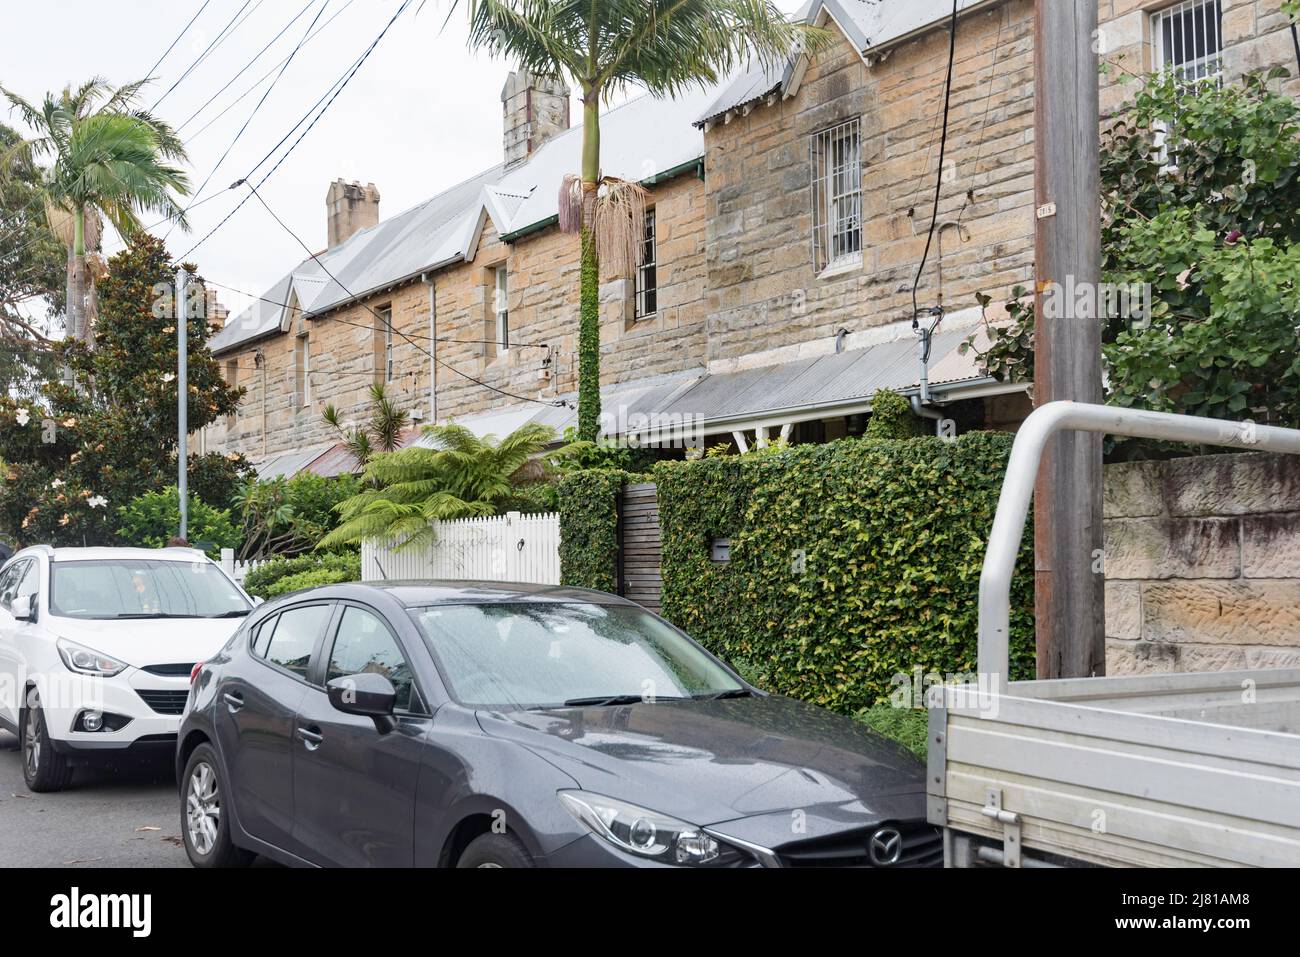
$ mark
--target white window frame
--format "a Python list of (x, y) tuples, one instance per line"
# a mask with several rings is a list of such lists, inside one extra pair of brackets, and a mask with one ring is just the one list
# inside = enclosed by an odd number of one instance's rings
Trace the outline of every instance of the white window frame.
[(393, 311), (391, 306), (386, 306), (376, 310), (378, 321), (382, 327), (383, 344), (382, 361), (383, 367), (382, 380), (385, 385), (393, 382), (395, 377), (395, 361), (394, 357), (395, 339), (393, 320)]
[[(643, 257), (641, 265), (636, 269), (635, 290), (634, 319), (638, 321), (654, 317), (657, 313), (659, 285), (658, 280), (657, 243), (657, 216), (655, 207), (646, 208), (643, 236)], [(653, 294), (655, 309), (647, 309), (647, 297)], [(652, 270), (655, 274), (653, 286), (647, 281)]]
[(495, 347), (497, 354), (506, 354), (509, 350), (509, 280), (507, 263), (493, 267), (493, 306)]
[(305, 409), (310, 408), (312, 401), (311, 363), (310, 344), (309, 333), (305, 331), (299, 333), (296, 338), (296, 372), (300, 376), (299, 401), (299, 409)]
[(862, 146), (860, 118), (854, 118), (812, 135), (810, 143), (810, 158), (813, 236), (812, 240), (814, 265), (819, 272), (862, 262), (864, 241), (863, 228)]

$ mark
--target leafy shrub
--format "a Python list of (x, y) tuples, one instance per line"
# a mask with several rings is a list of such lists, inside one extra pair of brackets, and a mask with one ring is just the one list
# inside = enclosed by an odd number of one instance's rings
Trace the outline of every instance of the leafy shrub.
[(277, 557), (264, 562), (248, 573), (243, 584), (246, 591), (253, 595), (268, 599), (306, 586), (291, 587), (282, 590), (284, 579), (318, 573), (327, 573), (338, 577), (329, 582), (319, 581), (314, 584), (337, 583), (343, 581), (361, 581), (360, 554), (355, 552), (342, 553), (316, 553), (292, 557)]
[[(996, 433), (970, 433), (955, 441), (850, 439), (819, 446), (800, 446), (760, 458), (732, 457), (658, 465), (655, 474), (659, 487), (664, 615), (726, 660), (746, 662), (747, 677), (763, 687), (850, 714), (888, 699), (893, 676), (921, 670), (955, 676), (976, 671), (978, 580), (1012, 437)], [(1013, 593), (1012, 678), (1029, 677), (1033, 672), (1032, 535), (1028, 535)], [(713, 562), (710, 542), (721, 535), (731, 539), (730, 562)], [(592, 536), (602, 561), (610, 536)], [(587, 565), (589, 557), (569, 555), (569, 564)]]
[[(179, 527), (179, 491), (175, 486), (160, 492), (150, 492), (137, 496), (118, 510), (120, 540), (124, 545), (151, 548), (162, 548), (176, 535)], [(212, 543), (207, 552), (210, 558), (219, 559), (221, 549), (237, 547), (241, 535), (232, 522), (228, 511), (215, 509), (197, 498), (189, 496), (187, 538), (192, 543)]]
[(236, 496), (236, 505), (242, 518), (244, 541), (240, 558), (255, 559), (275, 555), (294, 556), (313, 549), (338, 523), (337, 505), (361, 491), (358, 478), (346, 474), (329, 478), (305, 472), (290, 479), (282, 478), (246, 483)]
[(854, 717), (885, 737), (902, 745), (923, 760), (927, 757), (928, 721), (928, 712), (922, 709), (896, 707), (890, 704), (879, 704), (860, 710)]
[(357, 576), (352, 575), (350, 571), (334, 568), (318, 568), (281, 578), (265, 589), (265, 594), (259, 596), (268, 600), (302, 590), (329, 585), (355, 581), (359, 578), (359, 567)]
[(887, 389), (881, 389), (873, 395), (871, 403), (871, 414), (866, 431), (866, 437), (880, 439), (905, 439), (919, 437), (925, 434), (924, 422), (912, 410), (909, 400), (898, 393)]

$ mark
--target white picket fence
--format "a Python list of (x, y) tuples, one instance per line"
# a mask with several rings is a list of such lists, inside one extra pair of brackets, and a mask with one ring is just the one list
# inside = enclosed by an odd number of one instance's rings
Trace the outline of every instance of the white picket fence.
[(362, 545), (362, 581), (397, 580), (455, 580), (492, 581), (559, 585), (560, 581), (559, 543), (559, 514), (523, 515), (515, 511), (503, 516), (442, 522), (436, 526), (436, 537), (432, 544), (397, 550), (389, 543), (367, 542)]
[(236, 560), (234, 549), (221, 549), (221, 564), (224, 570), (238, 583), (242, 586), (247, 574), (262, 564), (265, 560), (252, 560), (246, 561)]

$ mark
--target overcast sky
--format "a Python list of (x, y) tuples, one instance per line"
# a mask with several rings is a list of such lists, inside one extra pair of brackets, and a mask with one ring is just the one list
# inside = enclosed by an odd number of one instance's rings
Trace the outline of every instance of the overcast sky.
[[(382, 196), (381, 217), (389, 217), (500, 161), (502, 146), (500, 94), (509, 65), (467, 50), (463, 6), (443, 28), (451, 0), (414, 1), (314, 129), (261, 190), (270, 205), (315, 250), (326, 242), (325, 193), (335, 177), (376, 183)], [(163, 62), (144, 98), (147, 106), (165, 95), (156, 111), (179, 129), (187, 143), (194, 189), (208, 176), (319, 11), (318, 34), (302, 47), (198, 199), (224, 191), (264, 156), (373, 42), (402, 0), (223, 0), (212, 0)], [(31, 99), (96, 74), (117, 85), (145, 75), (202, 5), (202, 0), (2, 0), (5, 28), (0, 44), (0, 83)], [(192, 256), (205, 276), (222, 284), (261, 293), (304, 256), (301, 249), (253, 199)], [(175, 230), (167, 239), (172, 255), (183, 254), (233, 209), (245, 192), (241, 188), (193, 209), (189, 236)], [(235, 26), (197, 67), (194, 62), (233, 20)], [(292, 20), (286, 31), (236, 80), (235, 76)], [(233, 106), (229, 105), (269, 72), (270, 76)], [(109, 254), (122, 247), (114, 236), (105, 243)], [(221, 290), (233, 308), (245, 305)], [(229, 106), (230, 110), (205, 129), (205, 125)], [(792, 10), (799, 0), (780, 3)]]

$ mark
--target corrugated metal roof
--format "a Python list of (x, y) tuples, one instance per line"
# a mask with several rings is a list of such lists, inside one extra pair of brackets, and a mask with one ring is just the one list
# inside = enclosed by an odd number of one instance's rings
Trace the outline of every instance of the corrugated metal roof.
[(289, 274), (282, 278), (249, 307), (227, 321), (223, 328), (211, 337), (208, 344), (211, 351), (216, 354), (280, 331), (285, 310), (282, 304), (288, 301), (293, 275)]
[[(800, 15), (806, 23), (818, 23), (824, 13), (839, 26), (850, 42), (862, 52), (891, 43), (951, 16), (952, 0), (813, 0)], [(798, 56), (793, 54), (788, 63), (766, 69), (756, 66), (745, 72), (726, 88), (696, 120), (699, 125), (763, 98), (779, 89), (787, 89), (792, 81)], [(994, 0), (960, 0), (960, 12)]]
[(304, 470), (317, 459), (331, 450), (334, 446), (330, 443), (313, 447), (280, 453), (255, 466), (259, 479), (266, 480), (293, 476)]

